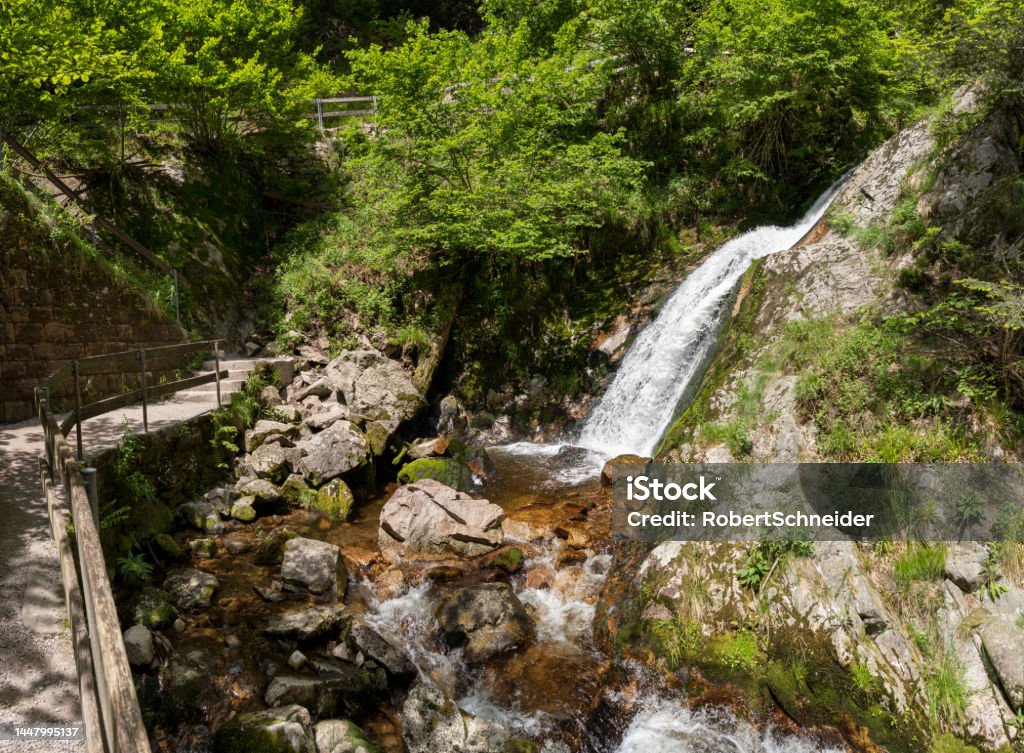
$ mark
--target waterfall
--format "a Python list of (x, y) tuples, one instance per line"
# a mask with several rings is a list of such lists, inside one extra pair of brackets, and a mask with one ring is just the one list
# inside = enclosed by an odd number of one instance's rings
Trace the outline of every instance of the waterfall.
[(699, 379), (729, 313), (733, 291), (754, 260), (791, 248), (821, 217), (841, 186), (842, 178), (820, 196), (800, 220), (788, 227), (767, 226), (754, 229), (725, 243), (695, 268), (671, 295), (657, 317), (642, 330), (624, 358), (611, 384), (584, 424), (577, 444), (607, 457), (628, 453), (648, 456), (653, 453), (674, 417), (676, 409), (694, 380)]

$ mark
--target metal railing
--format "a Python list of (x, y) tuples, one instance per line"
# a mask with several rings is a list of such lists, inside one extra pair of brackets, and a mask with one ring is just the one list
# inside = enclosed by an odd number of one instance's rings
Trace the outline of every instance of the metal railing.
[[(217, 381), (217, 404), (220, 405), (220, 379), (229, 373), (220, 369), (218, 346), (223, 340), (208, 341), (136, 350), (70, 361), (41, 383), (36, 392), (37, 411), (44, 435), (45, 451), (40, 460), (40, 480), (58, 553), (79, 683), (87, 753), (152, 753), (127, 658), (99, 534), (99, 509), (95, 469), (82, 467), (81, 424), (85, 419), (141, 401), (143, 406), (143, 430), (148, 430), (147, 401), (201, 384)], [(149, 386), (146, 364), (154, 358), (194, 353), (213, 348), (215, 368), (213, 373)], [(125, 375), (124, 366), (139, 373), (140, 389), (82, 405), (80, 380), (83, 375), (115, 372)], [(50, 405), (50, 391), (70, 378), (74, 380), (75, 411), (59, 422)], [(68, 535), (68, 521), (54, 484), (57, 479), (63, 484), (74, 529), (75, 549), (74, 553)], [(76, 430), (77, 452), (73, 451), (66, 437), (72, 427)]]

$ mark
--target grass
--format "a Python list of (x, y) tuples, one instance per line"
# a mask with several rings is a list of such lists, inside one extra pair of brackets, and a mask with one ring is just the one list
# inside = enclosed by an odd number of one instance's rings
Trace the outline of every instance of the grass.
[(942, 544), (912, 544), (893, 562), (893, 576), (897, 583), (905, 584), (917, 581), (941, 581), (946, 555), (946, 546)]
[(951, 653), (946, 653), (933, 667), (925, 681), (925, 696), (928, 706), (929, 718), (934, 728), (943, 732), (948, 732), (962, 720), (967, 706), (967, 693), (964, 676), (963, 668)]

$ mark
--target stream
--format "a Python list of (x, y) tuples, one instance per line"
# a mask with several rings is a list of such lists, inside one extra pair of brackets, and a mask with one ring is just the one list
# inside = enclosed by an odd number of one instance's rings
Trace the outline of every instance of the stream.
[[(200, 651), (209, 679), (203, 722), (183, 721), (162, 713), (155, 718), (155, 737), (161, 749), (199, 753), (209, 750), (209, 731), (241, 711), (259, 708), (267, 679), (286, 665), (294, 645), (267, 637), (260, 629), (281, 607), (258, 592), (274, 577), (271, 569), (254, 561), (253, 549), (268, 532), (285, 526), (301, 536), (336, 544), (350, 564), (345, 606), (410, 657), (420, 682), (438, 688), (468, 714), (501, 725), (518, 738), (533, 742), (536, 753), (828, 753), (837, 750), (792, 729), (786, 731), (740, 719), (724, 706), (689, 707), (681, 689), (667, 687), (664, 676), (629, 660), (613, 661), (594, 641), (595, 605), (609, 577), (629, 575), (614, 572), (607, 497), (598, 480), (603, 461), (620, 454), (650, 455), (708, 362), (740, 279), (754, 260), (791, 247), (819, 220), (840, 187), (837, 182), (793, 226), (757, 228), (724, 244), (695, 269), (668, 299), (659, 315), (639, 333), (607, 390), (570, 444), (519, 444), (487, 448), (497, 470), (481, 494), (506, 512), (506, 539), (526, 556), (521, 569), (510, 575), (460, 561), (384, 561), (376, 547), (380, 512), (395, 485), (356, 507), (353, 518), (344, 524), (303, 509), (265, 517), (231, 532), (237, 551), (231, 555), (222, 549), (195, 565), (221, 580), (217, 598), (207, 611), (187, 616), (187, 624), (170, 636), (176, 652)], [(534, 639), (524, 648), (470, 667), (459, 648), (447, 648), (434, 612), (440, 597), (455, 588), (498, 578), (508, 581), (534, 623)], [(356, 722), (387, 753), (401, 753), (401, 692), (390, 691)]]

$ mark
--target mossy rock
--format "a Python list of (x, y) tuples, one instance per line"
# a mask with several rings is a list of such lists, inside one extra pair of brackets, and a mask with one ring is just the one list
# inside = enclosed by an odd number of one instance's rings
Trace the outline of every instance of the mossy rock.
[(214, 736), (213, 753), (315, 753), (316, 746), (309, 728), (310, 719), (309, 712), (296, 704), (279, 708), (247, 713), (223, 725)]
[(511, 547), (498, 552), (491, 560), (489, 564), (511, 574), (518, 572), (522, 567), (525, 561), (525, 556), (519, 548), (515, 547)]
[(173, 537), (165, 533), (160, 533), (153, 537), (152, 541), (159, 553), (165, 557), (172, 560), (179, 560), (183, 557), (183, 552), (180, 546)]
[(169, 596), (161, 590), (151, 587), (145, 587), (138, 595), (133, 611), (133, 623), (143, 625), (151, 629), (161, 629), (173, 623), (178, 615), (178, 611), (171, 601)]
[(386, 427), (381, 423), (374, 421), (367, 424), (364, 432), (368, 448), (373, 456), (379, 457), (383, 455), (386, 449), (390, 433)]
[(258, 545), (254, 558), (255, 564), (280, 564), (283, 560), (285, 547), (291, 539), (295, 538), (299, 535), (287, 528), (281, 528), (273, 531)]
[(254, 507), (255, 497), (243, 497), (233, 502), (230, 512), (231, 517), (241, 522), (251, 522), (258, 516)]
[(333, 519), (346, 520), (351, 516), (354, 500), (353, 493), (346, 483), (340, 479), (334, 479), (315, 493), (311, 507), (324, 513)]
[(346, 720), (324, 720), (315, 725), (314, 734), (318, 750), (334, 751), (338, 749), (345, 751), (356, 751), (361, 749), (369, 753), (381, 753), (381, 749), (366, 738), (365, 733), (355, 724)]
[(299, 505), (305, 497), (310, 491), (309, 487), (300, 474), (291, 474), (280, 487), (280, 495), (291, 505)]
[(461, 491), (468, 492), (474, 489), (473, 475), (468, 465), (454, 458), (440, 457), (429, 457), (415, 460), (403, 466), (398, 475), (399, 482), (405, 484), (414, 482), (429, 478)]

